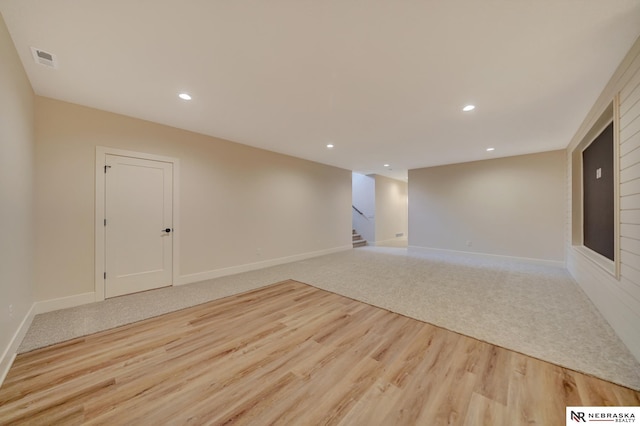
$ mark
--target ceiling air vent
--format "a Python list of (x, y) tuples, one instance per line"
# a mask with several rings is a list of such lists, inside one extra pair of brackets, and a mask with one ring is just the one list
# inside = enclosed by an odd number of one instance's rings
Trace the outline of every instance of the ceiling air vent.
[(57, 58), (53, 54), (37, 48), (31, 47), (32, 54), (34, 59), (36, 63), (53, 68), (58, 68)]

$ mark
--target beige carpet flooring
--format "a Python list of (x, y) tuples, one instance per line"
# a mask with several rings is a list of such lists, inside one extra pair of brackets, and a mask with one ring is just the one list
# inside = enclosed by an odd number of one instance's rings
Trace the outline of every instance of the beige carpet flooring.
[(343, 295), (528, 355), (635, 389), (640, 391), (640, 365), (565, 269), (500, 259), (488, 259), (462, 254), (446, 254), (402, 248), (364, 247), (339, 253), (183, 286), (170, 287), (116, 298), (68, 309), (37, 315), (19, 349), (21, 353), (63, 341), (253, 289), (287, 279), (292, 279)]

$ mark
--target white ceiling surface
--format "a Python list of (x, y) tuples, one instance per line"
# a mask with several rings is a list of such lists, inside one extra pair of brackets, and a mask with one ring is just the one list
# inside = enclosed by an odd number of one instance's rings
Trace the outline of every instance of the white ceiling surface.
[[(276, 0), (272, 1), (156, 0), (81, 1), (77, 0), (0, 0), (1, 11), (36, 94), (181, 128), (364, 173), (375, 173), (406, 179), (407, 169), (565, 148), (613, 72), (640, 33), (640, 0), (369, 0)], [(60, 67), (56, 70), (34, 63), (30, 46), (56, 54)], [(181, 90), (193, 95), (189, 103), (176, 97)], [(469, 102), (478, 106), (471, 114), (460, 111)], [(328, 142), (336, 145), (331, 151), (324, 147)]]

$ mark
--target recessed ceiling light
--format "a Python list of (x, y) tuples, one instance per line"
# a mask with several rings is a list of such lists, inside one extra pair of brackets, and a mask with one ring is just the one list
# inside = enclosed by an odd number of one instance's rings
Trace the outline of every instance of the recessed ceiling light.
[(383, 167), (390, 167), (390, 165), (388, 164), (384, 164)]
[(334, 145), (332, 144), (328, 144), (325, 146), (329, 149), (335, 148), (334, 147)]
[(471, 105), (471, 104), (469, 105), (465, 105), (467, 106), (463, 107), (463, 111), (466, 112), (467, 112), (471, 111), (475, 109), (475, 105)]
[(492, 147), (489, 148), (487, 148), (486, 151), (491, 152), (489, 151), (493, 151), (496, 149)]
[(178, 95), (180, 99), (187, 100), (191, 100), (192, 98), (189, 94), (185, 93), (181, 93)]

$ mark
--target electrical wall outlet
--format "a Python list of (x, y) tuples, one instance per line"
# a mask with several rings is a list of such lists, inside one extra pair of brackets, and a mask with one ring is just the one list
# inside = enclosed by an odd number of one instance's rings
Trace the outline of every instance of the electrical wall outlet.
[(468, 247), (472, 247), (472, 243), (473, 244), (471, 240), (467, 240), (466, 243), (466, 244)]
[(8, 308), (9, 316), (9, 317), (13, 317), (14, 311), (14, 309), (13, 304), (10, 304)]

